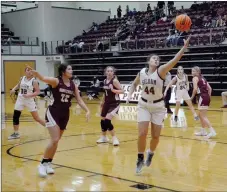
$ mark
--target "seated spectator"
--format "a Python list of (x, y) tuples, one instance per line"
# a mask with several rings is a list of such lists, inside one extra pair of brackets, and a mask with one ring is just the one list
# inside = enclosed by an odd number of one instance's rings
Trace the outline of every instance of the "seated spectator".
[(222, 17), (220, 14), (217, 18), (216, 23), (216, 27), (222, 27), (223, 26), (223, 22)]
[(194, 25), (198, 27), (199, 28), (202, 26), (203, 22), (202, 18), (198, 15), (196, 18), (195, 23)]
[(205, 27), (209, 27), (211, 23), (209, 18), (206, 14), (203, 18), (203, 24)]
[(121, 14), (122, 12), (120, 4), (117, 10), (117, 14), (118, 18), (121, 18)]
[(135, 7), (133, 10), (133, 15), (136, 15), (137, 12)]
[(176, 35), (175, 30), (171, 29), (169, 31), (169, 35), (166, 40), (167, 40), (166, 44), (168, 47), (173, 46), (177, 45), (176, 44), (177, 33)]
[(211, 27), (214, 27), (212, 28), (216, 27), (217, 17), (215, 17), (211, 19)]
[(151, 7), (150, 4), (147, 4), (147, 12), (151, 11)]
[(181, 32), (179, 36), (177, 38), (177, 46), (181, 46), (185, 44), (184, 43), (183, 39), (186, 39), (187, 33), (188, 32)]
[(158, 20), (157, 24), (161, 24), (166, 22), (167, 21), (167, 17), (164, 13), (161, 18)]
[(223, 26), (226, 26), (227, 22), (227, 14), (225, 14), (222, 19), (223, 21)]
[(106, 51), (104, 50), (108, 49), (109, 45), (109, 39), (105, 36), (106, 37), (102, 37), (101, 39), (97, 44), (97, 50), (100, 51)]
[(89, 90), (87, 92), (88, 98), (91, 100), (95, 98), (99, 99), (98, 97), (100, 89), (100, 83), (99, 79), (95, 76), (93, 77), (93, 81), (91, 81), (91, 85)]
[(71, 52), (73, 53), (78, 52), (82, 52), (83, 47), (85, 43), (82, 41), (82, 39), (79, 41), (73, 41), (72, 45), (71, 46)]

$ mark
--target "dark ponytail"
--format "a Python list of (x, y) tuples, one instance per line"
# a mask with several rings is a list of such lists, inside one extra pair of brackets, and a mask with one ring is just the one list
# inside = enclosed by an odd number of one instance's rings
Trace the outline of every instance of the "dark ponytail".
[(62, 78), (63, 73), (66, 71), (68, 65), (66, 64), (61, 64), (58, 68), (58, 78)]

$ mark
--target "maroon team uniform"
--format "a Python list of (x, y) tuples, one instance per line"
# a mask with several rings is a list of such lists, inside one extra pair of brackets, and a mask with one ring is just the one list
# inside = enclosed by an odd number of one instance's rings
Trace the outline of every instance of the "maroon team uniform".
[(71, 100), (74, 96), (75, 90), (75, 85), (71, 79), (70, 82), (70, 86), (68, 87), (65, 85), (62, 79), (63, 78), (57, 78), (59, 79), (59, 83), (56, 88), (52, 88), (52, 92), (54, 100), (53, 104), (50, 106), (48, 108), (46, 112), (45, 118), (46, 122), (46, 127), (51, 127), (56, 125), (57, 124), (60, 128), (61, 130), (65, 130), (69, 119), (70, 113), (69, 109), (71, 106)]
[(208, 108), (210, 104), (210, 97), (208, 91), (208, 85), (206, 79), (202, 76), (198, 77), (199, 79), (198, 83), (198, 87), (200, 91), (199, 98), (199, 108)]
[(107, 79), (104, 80), (104, 88), (103, 86), (105, 97), (104, 103), (103, 105), (101, 115), (103, 117), (107, 117), (105, 116), (109, 113), (112, 113), (113, 115), (117, 114), (120, 106), (120, 100), (119, 95), (112, 92), (109, 86), (112, 85), (114, 89), (118, 89), (113, 85), (113, 81), (115, 77), (113, 78), (108, 82), (110, 83), (107, 83)]

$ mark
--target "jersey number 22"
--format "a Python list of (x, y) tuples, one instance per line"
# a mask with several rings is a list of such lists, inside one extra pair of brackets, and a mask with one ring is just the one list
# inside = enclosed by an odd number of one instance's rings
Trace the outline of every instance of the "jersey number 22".
[(68, 103), (66, 102), (70, 102), (68, 100), (70, 96), (69, 95), (61, 94), (61, 102)]

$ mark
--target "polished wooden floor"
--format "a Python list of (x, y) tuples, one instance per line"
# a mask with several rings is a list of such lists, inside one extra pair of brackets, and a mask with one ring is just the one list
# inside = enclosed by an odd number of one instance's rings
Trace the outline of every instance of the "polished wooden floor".
[[(116, 191), (141, 191), (143, 187), (147, 191), (227, 191), (227, 111), (220, 110), (221, 102), (221, 97), (213, 97), (211, 109), (208, 114), (211, 121), (218, 134), (216, 138), (211, 140), (206, 140), (201, 137), (196, 137), (193, 133), (200, 128), (199, 122), (194, 122), (190, 112), (187, 108), (182, 108), (180, 112), (180, 123), (174, 124), (171, 120), (171, 115), (166, 118), (160, 142), (154, 157), (151, 167), (143, 169), (141, 175), (135, 175), (135, 164), (137, 157), (137, 149), (136, 106), (122, 104), (119, 115), (114, 121), (115, 128), (119, 139), (121, 143), (119, 147), (114, 147), (110, 144), (97, 145), (96, 141), (99, 137), (100, 131), (99, 120), (99, 109), (98, 102), (89, 103), (88, 106), (92, 112), (92, 120), (88, 123), (85, 122), (84, 113), (74, 103), (71, 109), (72, 113), (68, 128), (60, 142), (59, 147), (54, 160), (55, 174), (45, 179), (39, 178), (37, 174), (37, 167), (42, 156), (44, 149), (48, 142), (48, 134), (47, 129), (33, 122), (29, 112), (24, 112), (21, 119), (21, 127), (20, 127), (21, 139), (10, 141), (6, 139), (12, 132), (12, 122), (13, 104), (10, 98), (2, 96), (2, 191)], [(39, 113), (43, 118), (45, 111), (45, 100), (39, 100)]]

